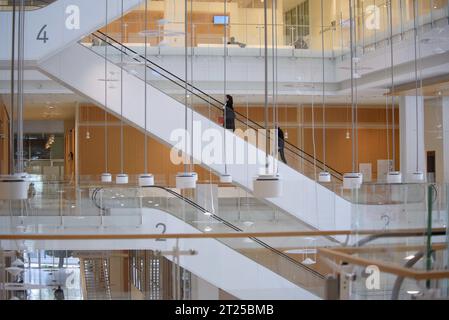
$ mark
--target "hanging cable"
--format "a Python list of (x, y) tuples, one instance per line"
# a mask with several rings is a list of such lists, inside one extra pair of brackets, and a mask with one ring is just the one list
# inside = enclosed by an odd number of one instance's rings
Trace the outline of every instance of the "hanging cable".
[(148, 133), (147, 132), (147, 68), (148, 68), (147, 64), (147, 60), (148, 54), (147, 55), (148, 45), (148, 31), (147, 33), (148, 27), (148, 0), (145, 0), (145, 15), (144, 20), (145, 28), (144, 26), (145, 31), (145, 35), (144, 39), (145, 43), (145, 49), (144, 53), (145, 57), (144, 62), (144, 100), (145, 98), (144, 105), (144, 119), (145, 123), (144, 140), (144, 173), (147, 174), (148, 172), (148, 157), (147, 152), (148, 154), (147, 137)]
[(23, 118), (24, 96), (24, 51), (25, 41), (24, 37), (25, 27), (25, 9), (24, 0), (20, 0), (19, 14), (18, 47), (18, 88), (17, 111), (17, 164), (17, 173), (24, 173), (23, 154)]
[(11, 175), (14, 174), (15, 169), (14, 146), (14, 135), (15, 131), (14, 126), (15, 92), (15, 46), (16, 14), (16, 4), (15, 0), (14, 0), (12, 8), (12, 28), (11, 51), (11, 97), (10, 95), (11, 103), (11, 115), (10, 119), (9, 142), (9, 172)]
[(268, 120), (268, 50), (267, 45), (268, 41), (267, 22), (267, 2), (269, 1), (264, 1), (264, 103), (265, 113), (264, 111), (265, 123), (265, 173), (268, 174), (269, 162), (268, 152), (267, 148), (269, 148)]
[(104, 92), (105, 96), (104, 122), (105, 146), (104, 145), (105, 158), (105, 173), (108, 173), (108, 117), (107, 109), (108, 105), (108, 63), (107, 59), (108, 49), (108, 44), (106, 40), (107, 40), (108, 36), (108, 0), (105, 0), (106, 15), (105, 26), (105, 38), (104, 42), (105, 46), (104, 72), (105, 82)]
[[(386, 148), (387, 160), (390, 161), (390, 136), (389, 132), (390, 128), (389, 123), (389, 113), (390, 109), (389, 100), (388, 94), (385, 94), (384, 99), (385, 97), (385, 111), (386, 133)], [(387, 59), (384, 60), (385, 77), (387, 78), (391, 75), (391, 71), (390, 73), (388, 72), (391, 67), (391, 64), (389, 67)], [(389, 0), (387, 0), (386, 4), (385, 5), (387, 9), (387, 14), (385, 18), (386, 20), (384, 21), (385, 25), (388, 25), (389, 12), (388, 11), (388, 4)], [(389, 165), (388, 171), (386, 177), (386, 181), (388, 184), (391, 171), (390, 167)], [(388, 47), (386, 44), (384, 48), (384, 53), (385, 57), (389, 54)], [(390, 49), (391, 47), (391, 39), (389, 39), (390, 45)], [(387, 38), (386, 34), (384, 38)], [(391, 63), (391, 58), (390, 61)]]
[[(395, 165), (396, 160), (395, 129), (395, 95), (394, 72), (394, 62), (393, 39), (393, 17), (392, 4), (392, 0), (389, 0), (388, 8), (389, 10), (389, 21), (390, 27), (389, 25), (390, 37), (390, 51), (391, 73), (391, 111), (392, 123), (391, 127), (392, 133), (392, 168), (395, 172), (396, 163)], [(388, 120), (388, 113), (387, 115), (387, 122)], [(388, 133), (388, 127), (387, 130)], [(388, 121), (387, 124), (388, 126)]]
[(223, 40), (224, 46), (224, 70), (223, 68), (224, 74), (224, 80), (223, 84), (224, 94), (225, 103), (223, 115), (223, 137), (224, 153), (225, 157), (224, 159), (225, 171), (225, 175), (227, 175), (227, 165), (226, 148), (227, 144), (226, 133), (226, 129), (227, 109), (228, 109), (227, 102), (227, 47), (227, 26), (226, 22), (227, 0), (224, 0), (224, 14), (225, 18), (224, 31), (224, 36)]
[[(194, 36), (193, 13), (193, 1), (191, 0), (190, 3), (190, 21), (191, 27), (190, 44), (191, 60), (190, 64), (191, 68), (191, 85), (193, 89), (194, 81), (194, 65), (193, 61), (194, 51)], [(191, 172), (194, 172), (194, 155), (193, 151), (194, 143), (193, 125), (194, 113), (194, 105), (193, 100), (194, 96), (192, 93), (190, 96), (191, 122), (191, 129), (192, 131), (190, 136), (191, 140), (191, 145), (190, 143), (191, 151), (190, 149), (191, 155), (191, 162), (190, 164)]]
[(414, 61), (415, 83), (415, 112), (416, 124), (415, 122), (416, 128), (416, 172), (419, 172), (419, 153), (418, 149), (419, 143), (418, 137), (419, 138), (418, 128), (419, 124), (418, 119), (418, 96), (419, 92), (418, 75), (418, 60), (417, 43), (418, 39), (417, 20), (416, 22), (417, 16), (417, 1), (413, 0), (413, 8), (414, 42)]
[(279, 127), (277, 113), (277, 46), (276, 11), (276, 0), (272, 0), (272, 56), (273, 68), (272, 72), (273, 80), (273, 90), (272, 94), (273, 104), (273, 127), (274, 133), (273, 137), (274, 139), (273, 154), (274, 162), (276, 165), (273, 169), (273, 173), (278, 173), (279, 169), (278, 163), (279, 155), (279, 143), (278, 139), (279, 133), (278, 134)]
[[(121, 50), (120, 53), (120, 66), (121, 64), (120, 73), (121, 80), (120, 83), (121, 87), (120, 102), (120, 113), (121, 117), (120, 128), (120, 146), (121, 144), (120, 150), (121, 148), (120, 168), (122, 175), (124, 172), (124, 152), (123, 147), (124, 149), (123, 130), (123, 64), (123, 50)], [(121, 43), (124, 43), (124, 18), (123, 20), (124, 14), (124, 0), (121, 0), (121, 16), (120, 20), (121, 26)]]
[(326, 172), (326, 110), (325, 87), (325, 52), (324, 29), (324, 5), (323, 0), (321, 0), (321, 32), (322, 66), (322, 118), (323, 126), (322, 130), (323, 152), (323, 171)]
[(188, 7), (187, 0), (185, 0), (184, 24), (185, 34), (185, 44), (184, 42), (185, 48), (185, 53), (184, 51), (185, 57), (185, 94), (184, 98), (185, 108), (185, 135), (186, 133), (185, 141), (185, 145), (184, 154), (185, 154), (184, 161), (185, 159), (184, 168), (186, 174), (188, 171), (188, 163), (187, 158), (188, 144), (187, 140), (188, 124), (188, 83), (187, 85), (188, 77), (188, 41), (187, 37), (188, 31)]
[(350, 61), (351, 83), (351, 103), (352, 125), (352, 172), (356, 172), (355, 153), (355, 112), (354, 91), (354, 46), (354, 36), (353, 32), (354, 32), (353, 9), (353, 4), (352, 0), (349, 0), (350, 22)]

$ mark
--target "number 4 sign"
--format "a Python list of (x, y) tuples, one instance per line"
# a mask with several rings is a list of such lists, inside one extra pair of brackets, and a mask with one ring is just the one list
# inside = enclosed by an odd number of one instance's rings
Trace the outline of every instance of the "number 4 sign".
[[(79, 30), (80, 28), (80, 10), (78, 6), (76, 5), (70, 5), (66, 7), (65, 14), (67, 15), (65, 21), (65, 25), (66, 29), (71, 30)], [(42, 41), (46, 44), (49, 39), (47, 35), (47, 24), (46, 24), (42, 26), (37, 35), (36, 40)]]

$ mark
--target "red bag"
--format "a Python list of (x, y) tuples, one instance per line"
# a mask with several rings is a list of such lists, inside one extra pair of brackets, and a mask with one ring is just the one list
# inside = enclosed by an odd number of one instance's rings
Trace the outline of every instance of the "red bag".
[(218, 123), (222, 125), (224, 124), (224, 117), (223, 116), (219, 116), (218, 119)]

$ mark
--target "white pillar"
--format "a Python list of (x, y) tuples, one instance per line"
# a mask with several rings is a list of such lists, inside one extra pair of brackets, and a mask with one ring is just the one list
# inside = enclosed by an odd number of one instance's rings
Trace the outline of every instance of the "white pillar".
[[(404, 182), (408, 182), (411, 181), (411, 174), (417, 171), (425, 173), (426, 171), (424, 137), (424, 100), (422, 96), (418, 97), (418, 105), (416, 110), (416, 96), (405, 96), (400, 98), (400, 164), (401, 162), (400, 169), (403, 175)], [(418, 123), (418, 138), (416, 133), (417, 127)]]
[(442, 127), (443, 133), (442, 131), (443, 143), (443, 159), (444, 159), (443, 163), (444, 181), (445, 183), (449, 183), (449, 97), (447, 96), (446, 96), (442, 98)]

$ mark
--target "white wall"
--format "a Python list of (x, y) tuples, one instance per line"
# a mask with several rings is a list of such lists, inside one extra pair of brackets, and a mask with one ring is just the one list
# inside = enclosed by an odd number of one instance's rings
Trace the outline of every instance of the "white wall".
[[(59, 0), (39, 10), (26, 11), (25, 16), (25, 60), (37, 60), (49, 55), (62, 48), (78, 40), (105, 25), (106, 19), (106, 0)], [(2, 45), (0, 48), (0, 60), (6, 60), (11, 59), (12, 17), (12, 12), (0, 11), (0, 42)], [(70, 29), (66, 27), (66, 21), (70, 14), (66, 13), (67, 8), (73, 5), (79, 6), (79, 29)], [(107, 0), (108, 8), (108, 22), (114, 20), (121, 15), (121, 0)], [(124, 2), (124, 12), (127, 12), (144, 0), (128, 0)], [(48, 41), (37, 40), (38, 34), (41, 28), (46, 25), (45, 31), (47, 32)]]

